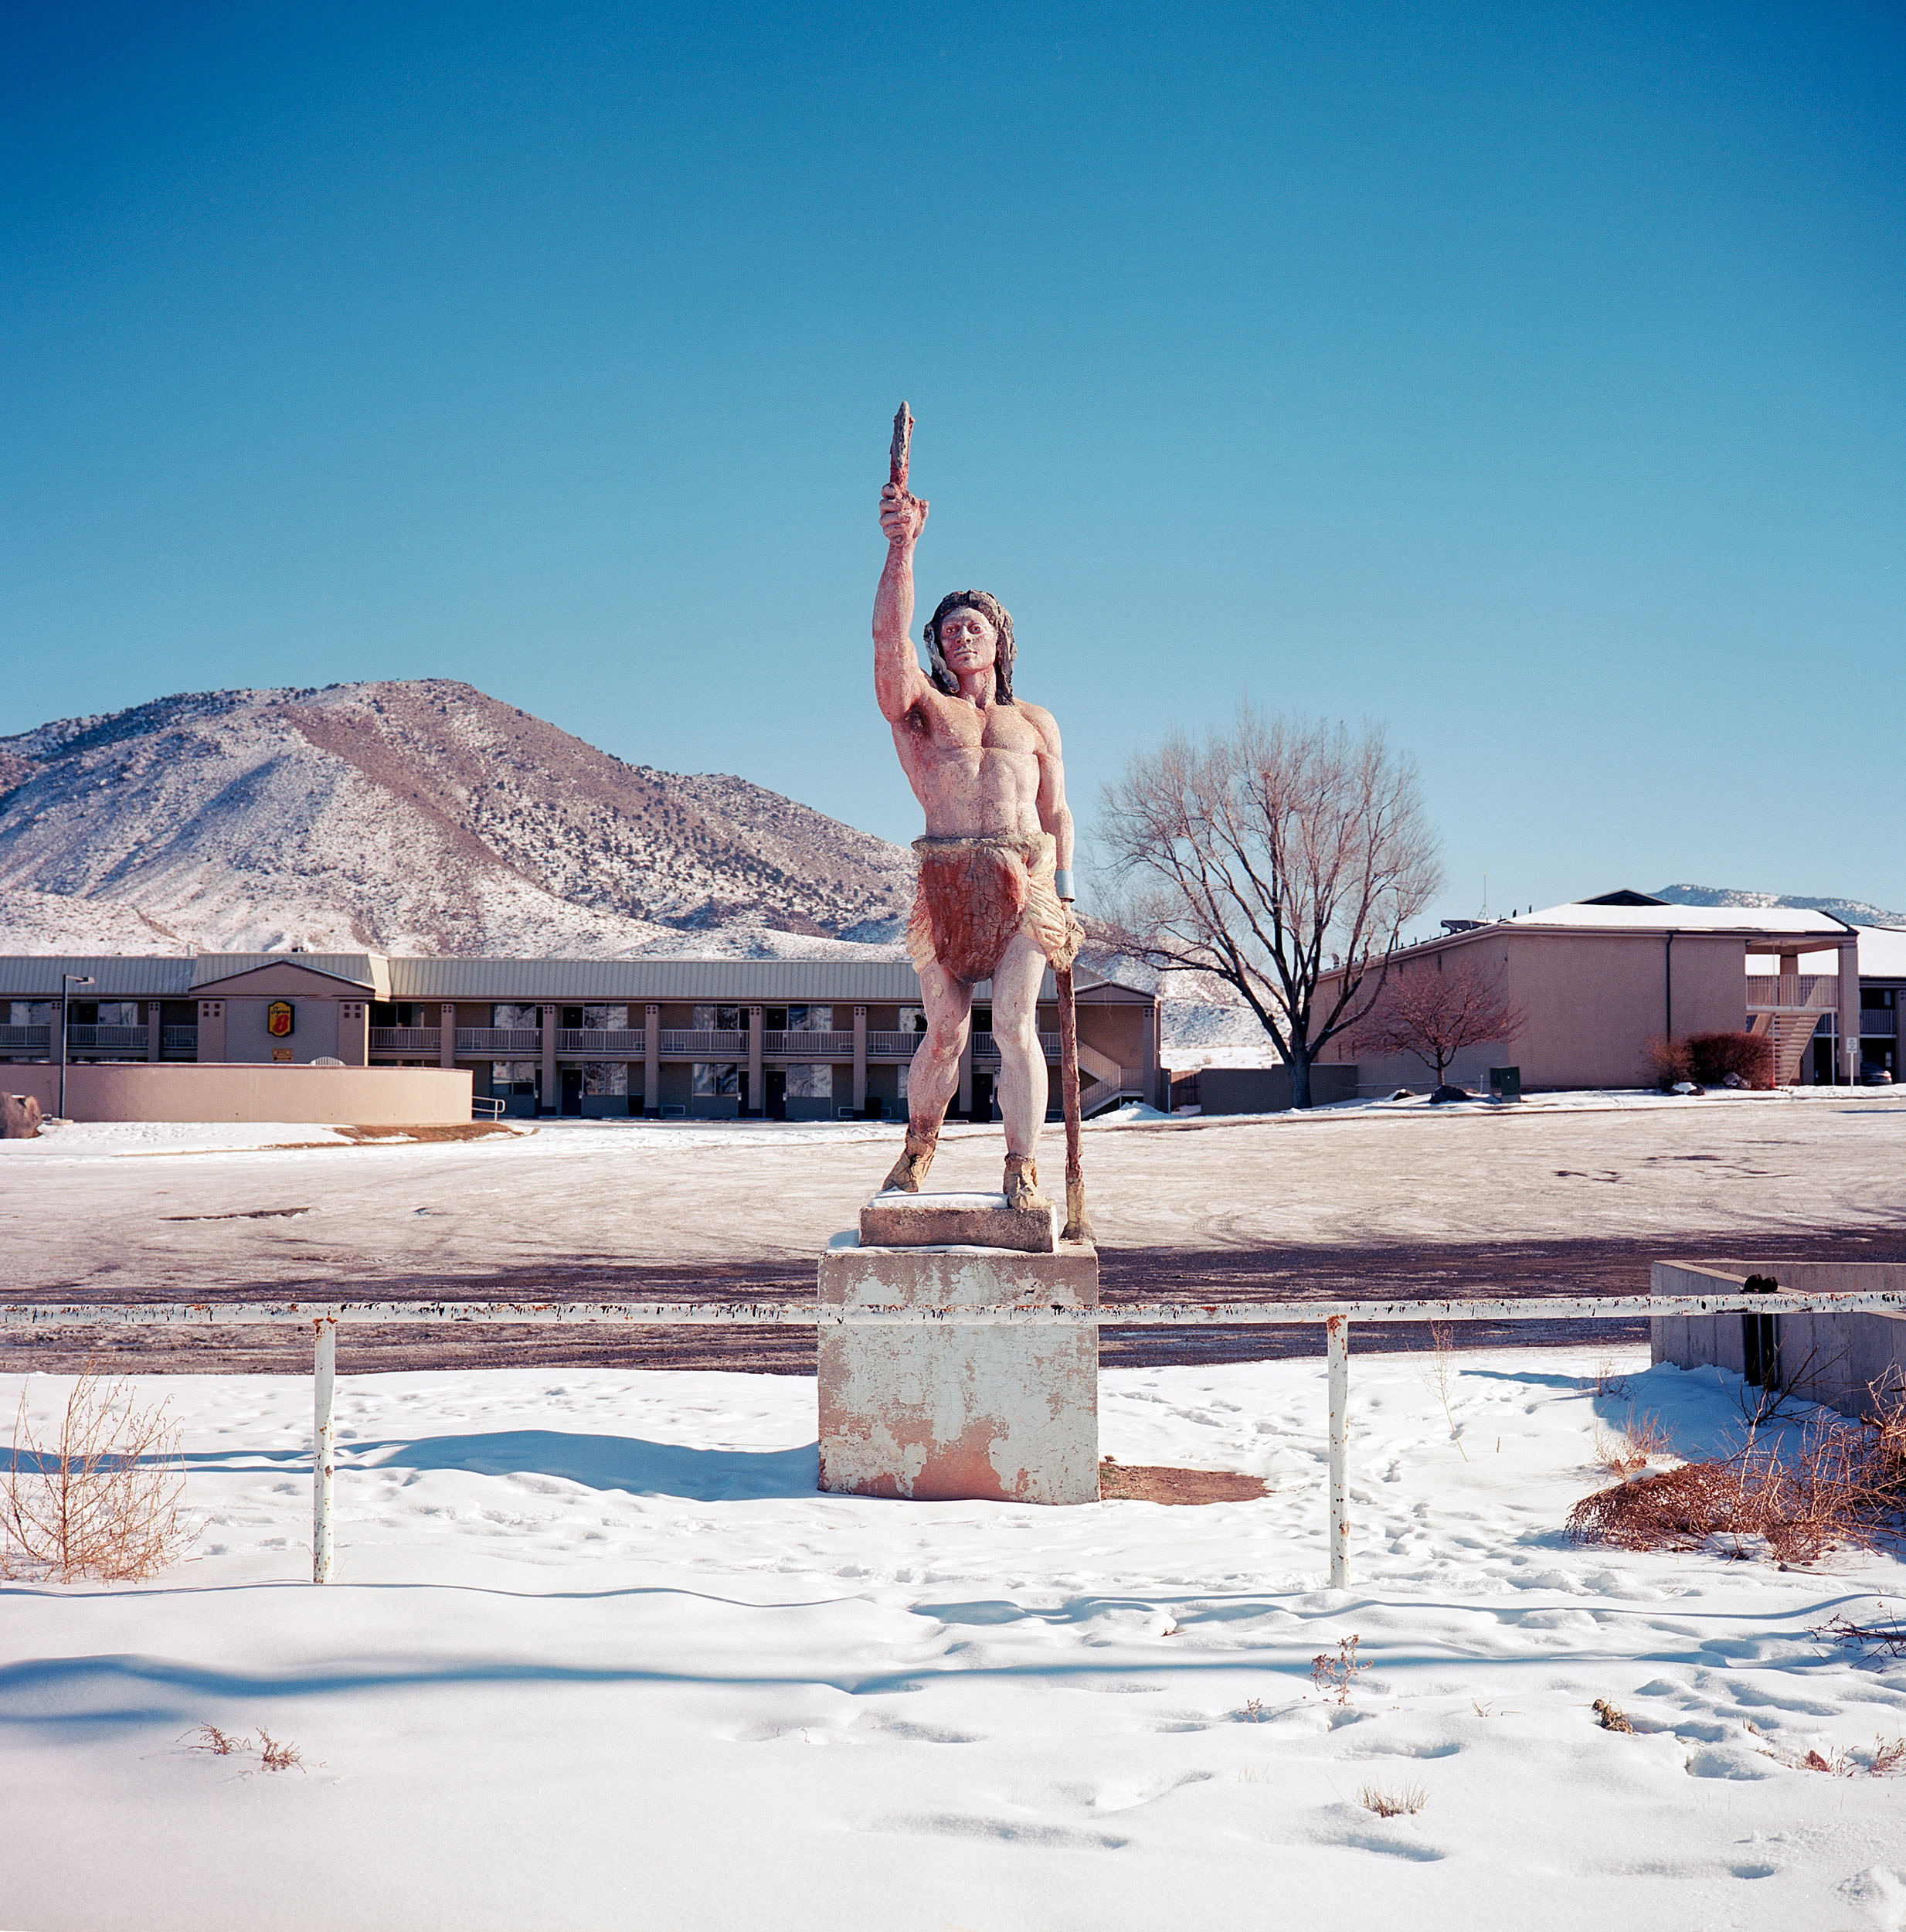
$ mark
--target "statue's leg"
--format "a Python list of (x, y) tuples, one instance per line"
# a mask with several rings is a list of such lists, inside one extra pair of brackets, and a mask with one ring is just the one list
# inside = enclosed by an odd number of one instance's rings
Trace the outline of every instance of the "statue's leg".
[(1037, 1001), (1048, 959), (1037, 944), (1024, 932), (1014, 935), (993, 975), (993, 1031), (1001, 1056), (1000, 1097), (1007, 1155), (1004, 1192), (1016, 1206), (1038, 1195), (1036, 1155), (1038, 1136), (1048, 1104), (1048, 1070), (1037, 1028)]
[(933, 1160), (941, 1123), (958, 1087), (960, 1063), (970, 1028), (972, 988), (953, 978), (936, 961), (921, 970), (919, 975), (927, 1029), (910, 1065), (909, 1077), (909, 1124), (903, 1153), (882, 1185), (885, 1190), (917, 1191)]

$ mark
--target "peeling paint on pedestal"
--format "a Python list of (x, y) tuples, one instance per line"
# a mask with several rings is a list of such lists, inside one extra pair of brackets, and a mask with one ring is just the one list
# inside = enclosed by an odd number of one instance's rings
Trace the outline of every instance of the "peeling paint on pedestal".
[[(1061, 1505), (1098, 1499), (1097, 1336), (1092, 1326), (1071, 1327), (851, 1328), (824, 1329), (818, 1338), (820, 1489), (840, 1493), (921, 1499), (989, 1499)], [(1098, 1257), (1091, 1247), (1065, 1243), (1055, 1253), (1032, 1253), (969, 1247), (860, 1247), (851, 1234), (838, 1237), (820, 1260), (820, 1302), (854, 1308), (1097, 1307)]]

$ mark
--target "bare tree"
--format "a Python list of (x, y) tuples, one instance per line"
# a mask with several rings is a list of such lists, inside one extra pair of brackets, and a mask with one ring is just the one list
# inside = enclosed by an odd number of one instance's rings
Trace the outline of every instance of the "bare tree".
[(1433, 1068), (1438, 1087), (1457, 1052), (1468, 1046), (1514, 1038), (1526, 1025), (1527, 1012), (1504, 996), (1499, 973), (1486, 971), (1473, 961), (1445, 966), (1439, 954), (1391, 972), (1370, 1014), (1355, 1029), (1353, 1042), (1360, 1052), (1411, 1054)]
[[(1153, 753), (1138, 754), (1102, 796), (1101, 840), (1123, 896), (1105, 937), (1147, 964), (1210, 973), (1234, 988), (1255, 1013), (1291, 1074), (1294, 1105), (1311, 1105), (1310, 1066), (1324, 1046), (1367, 1015), (1405, 924), (1421, 912), (1441, 884), (1434, 839), (1424, 820), (1413, 762), (1390, 750), (1381, 728), (1267, 716), (1245, 703), (1231, 727), (1211, 730), (1199, 744), (1175, 732)], [(1344, 968), (1321, 1002), (1319, 980)]]

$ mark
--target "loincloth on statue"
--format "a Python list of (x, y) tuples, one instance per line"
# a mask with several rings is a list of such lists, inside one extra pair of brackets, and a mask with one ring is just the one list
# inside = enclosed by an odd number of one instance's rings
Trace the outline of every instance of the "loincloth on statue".
[(918, 971), (936, 962), (956, 980), (970, 985), (990, 979), (1013, 937), (1024, 932), (1055, 968), (1063, 971), (1073, 964), (1083, 930), (1056, 893), (1055, 838), (1041, 832), (972, 838), (924, 838), (914, 842), (918, 869), (916, 897), (907, 931), (907, 950)]

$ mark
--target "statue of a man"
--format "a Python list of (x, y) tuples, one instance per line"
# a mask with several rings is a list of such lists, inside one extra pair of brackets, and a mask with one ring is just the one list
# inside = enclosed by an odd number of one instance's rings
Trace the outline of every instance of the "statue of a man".
[(991, 980), (992, 1029), (1001, 1056), (998, 1093), (1007, 1148), (1003, 1191), (1013, 1206), (1039, 1206), (1036, 1148), (1047, 1105), (1048, 1071), (1037, 1029), (1037, 1000), (1045, 967), (1070, 968), (1082, 934), (1071, 910), (1073, 825), (1065, 799), (1060, 734), (1050, 713), (1014, 696), (1012, 620), (995, 597), (970, 590), (943, 598), (925, 631), (932, 672), (922, 670), (909, 635), (915, 601), (912, 556), (929, 507), (895, 481), (882, 492), (879, 520), (889, 546), (873, 611), (875, 692), (902, 766), (925, 813), (926, 835), (914, 844), (919, 870), (907, 944), (919, 973), (927, 1030), (910, 1066), (905, 1148), (884, 1186), (916, 1192), (932, 1161), (943, 1117), (956, 1091), (976, 983)]

